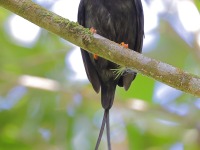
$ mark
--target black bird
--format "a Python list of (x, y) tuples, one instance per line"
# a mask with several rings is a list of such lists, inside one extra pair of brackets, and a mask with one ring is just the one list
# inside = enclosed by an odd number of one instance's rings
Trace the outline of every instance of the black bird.
[[(122, 43), (123, 42), (127, 44), (129, 48), (138, 52), (142, 51), (143, 40), (144, 34), (144, 23), (143, 10), (141, 0), (81, 0), (79, 5), (78, 16), (78, 23), (83, 26), (87, 28), (94, 28), (100, 35), (118, 43)], [(114, 98), (116, 86), (124, 87), (125, 90), (128, 90), (132, 81), (136, 78), (136, 73), (131, 73), (125, 70), (122, 75), (118, 76), (116, 74), (113, 70), (119, 68), (120, 66), (103, 58), (97, 56), (97, 55), (89, 53), (85, 50), (81, 49), (82, 56), (85, 68), (88, 78), (92, 85), (94, 90), (98, 93), (101, 87), (101, 102), (102, 106), (105, 110), (101, 128), (98, 139), (96, 145), (95, 150), (97, 150), (99, 146), (105, 125), (107, 130), (108, 149), (111, 150), (110, 138), (109, 117), (109, 110), (112, 106)]]

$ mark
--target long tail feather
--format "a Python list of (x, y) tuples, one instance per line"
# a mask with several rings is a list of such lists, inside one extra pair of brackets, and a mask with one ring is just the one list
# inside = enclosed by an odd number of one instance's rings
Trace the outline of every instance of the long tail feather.
[(100, 144), (103, 133), (106, 122), (107, 114), (105, 109), (104, 114), (101, 127), (98, 138), (95, 148), (95, 150), (98, 150), (99, 144)]
[(111, 150), (111, 146), (110, 137), (110, 129), (109, 116), (109, 110), (107, 110), (107, 114), (106, 123), (107, 137), (108, 149), (109, 150)]
[(95, 148), (95, 150), (98, 150), (102, 137), (105, 125), (106, 125), (107, 135), (108, 146), (108, 150), (111, 150), (110, 136), (110, 132), (109, 117), (109, 109), (108, 109), (104, 111), (104, 114), (101, 127), (98, 138)]

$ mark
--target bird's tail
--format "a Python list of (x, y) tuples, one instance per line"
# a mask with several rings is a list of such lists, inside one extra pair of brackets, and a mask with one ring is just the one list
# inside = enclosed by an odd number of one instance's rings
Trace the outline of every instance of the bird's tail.
[(113, 104), (115, 92), (116, 86), (116, 84), (112, 84), (114, 83), (107, 85), (101, 84), (101, 101), (102, 107), (106, 110), (111, 108)]
[(102, 137), (105, 125), (106, 125), (107, 136), (108, 150), (111, 150), (110, 136), (110, 132), (109, 115), (109, 110), (112, 106), (114, 99), (115, 92), (116, 86), (116, 84), (109, 84), (108, 86), (104, 85), (101, 85), (101, 100), (102, 106), (104, 109), (104, 114), (101, 127), (100, 131), (96, 145), (95, 150), (98, 150), (99, 145)]
[(105, 110), (107, 109), (105, 109), (103, 118), (101, 127), (98, 138), (95, 148), (95, 150), (98, 150), (99, 144), (100, 144), (104, 129), (104, 128), (106, 124), (107, 136), (108, 150), (111, 150), (110, 135), (110, 131), (109, 116), (109, 109)]

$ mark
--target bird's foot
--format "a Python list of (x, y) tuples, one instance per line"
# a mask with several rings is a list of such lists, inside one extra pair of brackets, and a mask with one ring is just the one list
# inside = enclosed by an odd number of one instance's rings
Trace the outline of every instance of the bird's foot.
[[(93, 27), (91, 27), (90, 30), (90, 32), (94, 34), (95, 33), (97, 32), (95, 28)], [(97, 54), (93, 54), (93, 56), (94, 60), (98, 60), (98, 55)]]
[(93, 27), (91, 27), (90, 30), (91, 34), (92, 32), (93, 34), (97, 32), (95, 28)]
[(96, 60), (98, 60), (98, 55), (97, 54), (93, 54), (93, 58)]
[(122, 42), (119, 44), (125, 48), (128, 48), (128, 44), (126, 44), (123, 42)]

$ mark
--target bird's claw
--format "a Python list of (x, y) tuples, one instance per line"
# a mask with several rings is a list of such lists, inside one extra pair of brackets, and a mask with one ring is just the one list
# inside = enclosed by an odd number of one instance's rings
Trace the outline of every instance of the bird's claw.
[(126, 44), (123, 42), (122, 42), (119, 44), (125, 48), (128, 48), (128, 44)]
[[(90, 30), (90, 32), (94, 34), (95, 33), (97, 32), (95, 28), (93, 27), (91, 27)], [(96, 60), (98, 60), (98, 55), (97, 54), (93, 54), (93, 58)]]
[(90, 30), (91, 34), (92, 32), (93, 34), (97, 32), (95, 28), (93, 27), (91, 27)]
[(93, 58), (96, 60), (98, 60), (98, 55), (97, 54), (93, 54)]

